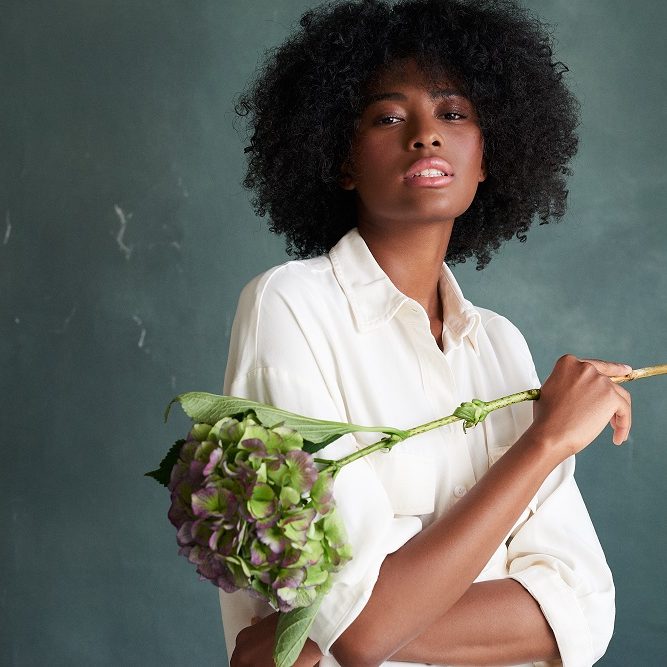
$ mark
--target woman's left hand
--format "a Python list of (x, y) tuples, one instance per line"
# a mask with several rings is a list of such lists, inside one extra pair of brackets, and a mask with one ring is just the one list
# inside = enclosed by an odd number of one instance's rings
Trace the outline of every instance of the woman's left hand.
[[(236, 639), (236, 645), (230, 660), (230, 667), (275, 667), (273, 656), (276, 628), (278, 620), (278, 612), (275, 612), (262, 619), (254, 617), (251, 625), (241, 630)], [(294, 667), (316, 667), (322, 655), (317, 646), (312, 640), (307, 640), (305, 645)]]

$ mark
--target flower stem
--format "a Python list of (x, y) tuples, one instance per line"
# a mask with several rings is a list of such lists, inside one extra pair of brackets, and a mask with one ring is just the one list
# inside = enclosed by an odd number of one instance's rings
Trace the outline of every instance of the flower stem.
[[(540, 389), (529, 389), (484, 403), (484, 409), (487, 414), (497, 409), (528, 400), (535, 400), (539, 398), (540, 393)], [(452, 415), (432, 421), (408, 430), (408, 437), (426, 432), (431, 430), (463, 419), (462, 417), (452, 414)]]
[(635, 369), (626, 375), (622, 376), (613, 376), (609, 379), (618, 384), (628, 381), (630, 381), (641, 378), (663, 374), (667, 374), (667, 364), (660, 365), (656, 365), (639, 369)]
[[(350, 463), (381, 449), (391, 450), (392, 447), (410, 437), (459, 421), (464, 419), (464, 427), (474, 426), (481, 421), (490, 413), (498, 409), (514, 404), (529, 400), (538, 400), (540, 396), (540, 388), (522, 391), (487, 402), (479, 401), (464, 403), (451, 415), (420, 425), (408, 430), (405, 438), (401, 438), (395, 435), (388, 436), (374, 443), (338, 460), (315, 459), (315, 462), (326, 465), (325, 470), (329, 470), (336, 474), (341, 468)], [(612, 381), (618, 384), (637, 379), (662, 374), (667, 374), (667, 363), (633, 370), (626, 375), (609, 377)], [(474, 417), (457, 414), (464, 407), (477, 408)]]

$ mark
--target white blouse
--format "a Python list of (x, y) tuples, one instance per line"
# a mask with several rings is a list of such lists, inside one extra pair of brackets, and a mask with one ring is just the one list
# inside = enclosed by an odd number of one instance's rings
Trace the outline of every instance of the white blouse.
[[(406, 429), (452, 413), (461, 402), (477, 398), (488, 400), (540, 385), (529, 349), (520, 331), (507, 318), (467, 302), (447, 265), (443, 263), (439, 284), (444, 316), (441, 352), (432, 334), (424, 307), (398, 290), (382, 270), (355, 227), (327, 254), (313, 259), (289, 261), (254, 278), (241, 293), (233, 327), (223, 393), (250, 398), (307, 416), (366, 425), (387, 425)], [(416, 436), (386, 452), (378, 452), (345, 467), (336, 478), (334, 495), (352, 547), (353, 558), (339, 573), (319, 612), (310, 635), (324, 654), (320, 667), (338, 666), (329, 648), (358, 615), (368, 601), (384, 558), (452, 507), (528, 427), (532, 419), (532, 401), (495, 411), (465, 435), (460, 422)], [(554, 632), (564, 667), (586, 667), (602, 657), (610, 640), (614, 622), (614, 588), (609, 568), (573, 476), (575, 461), (572, 456), (551, 473), (475, 581), (510, 577), (520, 582), (537, 601)], [(271, 613), (270, 607), (241, 591), (230, 595), (219, 592), (227, 650), (231, 657), (237, 633), (251, 622), (251, 616)], [(381, 437), (378, 433), (346, 435), (317, 454), (324, 458), (338, 458)], [(386, 666), (412, 664), (389, 661)]]

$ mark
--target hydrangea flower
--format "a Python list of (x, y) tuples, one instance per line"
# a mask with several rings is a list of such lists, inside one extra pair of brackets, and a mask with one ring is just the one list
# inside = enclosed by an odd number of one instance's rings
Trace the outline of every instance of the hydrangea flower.
[(228, 592), (244, 589), (268, 601), (274, 609), (284, 612), (307, 606), (328, 589), (331, 574), (341, 568), (351, 557), (343, 526), (336, 513), (333, 497), (333, 477), (330, 471), (319, 471), (311, 454), (303, 450), (303, 440), (298, 431), (285, 426), (263, 427), (253, 413), (248, 413), (241, 421), (227, 416), (213, 425), (202, 423), (195, 424), (186, 441), (182, 441), (177, 462), (172, 469), (169, 484), (171, 502), (168, 517), (177, 530), (178, 551), (195, 565), (199, 575)]

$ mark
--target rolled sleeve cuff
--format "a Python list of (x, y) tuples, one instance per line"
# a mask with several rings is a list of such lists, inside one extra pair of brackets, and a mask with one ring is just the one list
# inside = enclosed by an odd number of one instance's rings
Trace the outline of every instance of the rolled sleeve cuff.
[(553, 661), (545, 664), (558, 665), (562, 663), (563, 667), (590, 667), (595, 660), (589, 625), (575, 594), (556, 572), (547, 567), (533, 566), (520, 572), (510, 574), (509, 577), (519, 582), (532, 596), (538, 603), (555, 636), (561, 657), (561, 661)]

